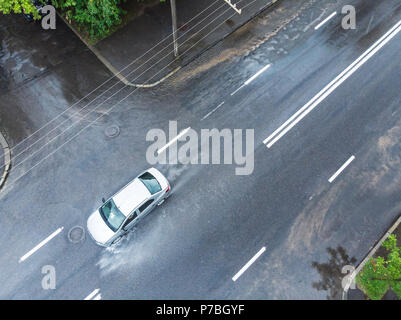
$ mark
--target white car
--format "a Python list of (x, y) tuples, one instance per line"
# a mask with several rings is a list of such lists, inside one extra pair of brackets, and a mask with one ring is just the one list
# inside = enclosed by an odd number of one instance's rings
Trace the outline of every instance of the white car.
[(171, 189), (170, 185), (168, 181), (161, 172), (154, 168), (150, 168), (141, 174), (122, 189), (107, 201), (103, 200), (104, 204), (100, 208), (90, 215), (87, 222), (87, 227), (90, 234), (97, 244), (103, 246), (109, 246), (119, 241), (123, 235), (129, 231), (133, 227), (157, 205), (160, 205), (169, 196)]

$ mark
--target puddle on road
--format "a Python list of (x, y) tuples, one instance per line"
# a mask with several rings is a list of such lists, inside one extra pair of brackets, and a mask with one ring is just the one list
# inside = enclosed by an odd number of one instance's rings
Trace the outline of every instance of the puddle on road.
[(312, 267), (315, 268), (321, 277), (320, 281), (312, 283), (312, 287), (320, 291), (328, 291), (327, 299), (341, 299), (341, 295), (343, 290), (342, 286), (342, 282), (345, 276), (347, 276), (347, 272), (343, 273), (345, 266), (355, 266), (356, 262), (357, 262), (356, 258), (349, 256), (344, 248), (339, 246), (335, 249), (328, 247), (327, 251), (330, 257), (328, 261), (321, 263), (316, 261), (312, 262)]

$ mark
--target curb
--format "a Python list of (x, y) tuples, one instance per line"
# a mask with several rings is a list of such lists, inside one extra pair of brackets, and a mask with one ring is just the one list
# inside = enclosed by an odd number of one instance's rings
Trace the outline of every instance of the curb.
[(111, 73), (127, 86), (130, 86), (140, 88), (150, 88), (155, 86), (161, 83), (195, 60), (204, 53), (215, 46), (217, 44), (222, 41), (235, 32), (264, 11), (269, 8), (275, 4), (280, 0), (272, 0), (272, 1), (260, 9), (252, 15), (245, 21), (237, 26), (225, 36), (217, 40), (199, 53), (197, 54), (182, 65), (178, 67), (168, 74), (157, 81), (149, 84), (136, 84), (132, 83), (126, 78), (122, 75), (120, 71), (111, 64), (96, 48), (91, 45), (84, 39), (81, 36), (70, 24), (65, 18), (61, 16), (59, 12), (56, 13), (63, 21), (78, 37), (92, 52), (109, 70)]
[(359, 265), (353, 272), (349, 278), (349, 280), (344, 289), (342, 295), (342, 300), (347, 300), (348, 298), (348, 291), (352, 283), (357, 275), (362, 269), (365, 265), (376, 252), (380, 247), (385, 240), (389, 237), (399, 225), (401, 222), (401, 216), (399, 216), (397, 220), (395, 222), (386, 232), (376, 244), (365, 257)]
[(81, 36), (70, 24), (58, 11), (57, 14), (63, 21), (74, 33), (92, 52), (106, 67), (113, 75), (113, 76), (118, 78), (122, 82), (126, 85), (129, 86), (141, 88), (148, 88), (153, 87), (159, 84), (180, 70), (181, 66), (178, 67), (168, 74), (159, 80), (153, 83), (149, 84), (136, 84), (132, 83), (122, 75), (120, 71), (111, 64), (96, 48), (91, 45), (84, 39)]
[(0, 144), (3, 150), (4, 154), (4, 171), (0, 179), (0, 190), (4, 185), (10, 170), (11, 164), (11, 154), (9, 146), (2, 133), (0, 131)]

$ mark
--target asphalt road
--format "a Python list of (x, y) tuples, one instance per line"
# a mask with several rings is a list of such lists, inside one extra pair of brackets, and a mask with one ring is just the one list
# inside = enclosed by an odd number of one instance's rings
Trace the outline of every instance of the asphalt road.
[[(401, 206), (401, 155), (398, 140), (401, 133), (400, 109), (401, 103), (401, 33), (396, 30), (381, 41), (376, 42), (401, 20), (401, 6), (398, 0), (361, 1), (337, 1), (313, 6), (275, 35), (251, 50), (220, 63), (193, 77), (194, 72), (233, 46), (241, 47), (241, 35), (234, 34), (188, 67), (185, 72), (154, 90), (139, 90), (120, 103), (119, 107), (68, 142), (79, 130), (75, 128), (44, 148), (44, 152), (14, 166), (5, 189), (0, 193), (0, 241), (1, 280), (0, 297), (6, 299), (82, 299), (98, 288), (102, 299), (216, 299), (312, 299), (339, 298), (342, 266), (360, 261), (399, 213)], [(251, 175), (235, 176), (236, 165), (156, 165), (169, 179), (174, 187), (172, 196), (114, 249), (103, 249), (95, 245), (88, 234), (83, 242), (72, 244), (66, 236), (73, 226), (85, 226), (87, 218), (101, 203), (101, 198), (110, 196), (148, 166), (145, 155), (150, 143), (144, 140), (149, 129), (160, 128), (168, 132), (168, 120), (178, 120), (179, 131), (188, 127), (198, 131), (209, 128), (254, 129), (254, 169)], [(96, 59), (76, 41), (44, 77), (23, 84), (14, 78), (12, 88), (1, 92), (1, 125), (6, 127), (15, 145), (106, 79), (106, 72)], [(352, 72), (333, 84), (336, 88), (269, 148), (262, 142), (347, 68)], [(21, 119), (11, 126), (5, 114), (11, 104), (26, 112), (26, 101), (47, 115)], [(357, 10), (357, 30), (344, 30), (341, 26), (341, 9), (344, 4), (354, 4)], [(42, 268), (45, 264), (55, 266), (57, 278), (55, 290), (42, 290)], [(133, 90), (124, 89), (88, 119), (93, 120)], [(20, 258), (58, 229), (62, 231), (25, 260)], [(111, 125), (118, 125), (121, 131), (117, 138), (107, 138), (103, 132)], [(233, 277), (259, 252), (261, 256), (233, 282)], [(355, 157), (333, 181), (328, 181), (351, 156)], [(270, 63), (270, 67), (247, 85), (239, 89), (251, 77)], [(339, 13), (316, 31), (314, 27), (335, 11)], [(79, 116), (68, 113), (63, 116), (69, 123)], [(78, 125), (83, 128), (91, 122), (85, 119)], [(63, 36), (73, 38), (66, 29), (62, 29)], [(52, 103), (58, 106), (45, 112), (46, 107)], [(331, 259), (330, 252), (340, 254), (336, 259)], [(14, 161), (24, 161), (26, 154)]]

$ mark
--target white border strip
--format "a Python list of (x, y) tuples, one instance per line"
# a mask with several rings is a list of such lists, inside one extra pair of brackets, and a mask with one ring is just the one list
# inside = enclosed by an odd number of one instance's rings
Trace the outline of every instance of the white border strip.
[(330, 20), (335, 16), (336, 16), (337, 12), (332, 13), (329, 17), (328, 17), (316, 26), (315, 25), (315, 30), (317, 30)]
[(41, 242), (31, 250), (23, 256), (20, 258), (19, 263), (23, 262), (25, 260), (33, 254), (47, 243), (60, 233), (64, 228), (65, 227), (61, 227), (59, 228), (49, 236)]
[(331, 183), (336, 179), (339, 174), (341, 174), (341, 172), (356, 158), (354, 157), (356, 156), (352, 155), (336, 172), (328, 181)]
[(265, 252), (266, 248), (264, 247), (262, 247), (256, 255), (249, 261), (248, 260), (247, 264), (231, 279), (235, 282), (250, 266)]

